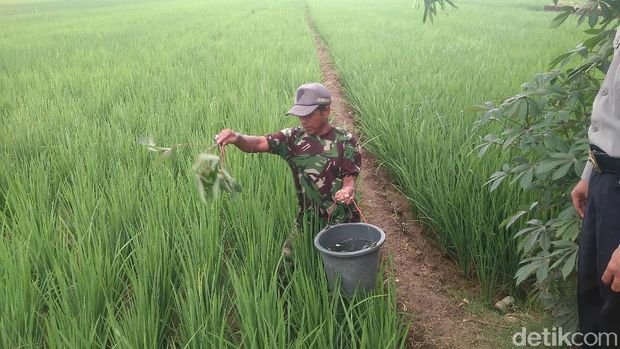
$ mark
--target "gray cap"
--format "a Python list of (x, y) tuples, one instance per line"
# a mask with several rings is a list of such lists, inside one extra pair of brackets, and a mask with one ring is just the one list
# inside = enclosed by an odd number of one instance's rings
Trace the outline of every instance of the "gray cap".
[(296, 92), (295, 103), (293, 107), (286, 113), (287, 115), (306, 116), (310, 114), (320, 105), (330, 105), (331, 101), (331, 97), (330, 93), (325, 86), (319, 83), (308, 83), (299, 87)]

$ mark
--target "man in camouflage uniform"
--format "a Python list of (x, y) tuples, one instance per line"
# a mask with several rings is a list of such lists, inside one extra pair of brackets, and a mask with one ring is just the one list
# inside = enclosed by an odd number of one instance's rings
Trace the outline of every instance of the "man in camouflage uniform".
[[(356, 139), (351, 133), (330, 125), (329, 121), (331, 98), (329, 91), (320, 83), (308, 83), (299, 87), (296, 92), (295, 104), (286, 114), (298, 117), (301, 126), (289, 128), (263, 136), (242, 135), (229, 129), (222, 130), (216, 137), (216, 142), (221, 145), (234, 144), (241, 150), (248, 153), (259, 152), (268, 152), (278, 155), (287, 161), (292, 171), (298, 198), (298, 213), (295, 223), (300, 232), (306, 223), (312, 224), (316, 233), (329, 223), (359, 222), (360, 215), (353, 202), (355, 195), (355, 181), (360, 171), (361, 155)], [(290, 241), (283, 249), (285, 254), (290, 253)]]

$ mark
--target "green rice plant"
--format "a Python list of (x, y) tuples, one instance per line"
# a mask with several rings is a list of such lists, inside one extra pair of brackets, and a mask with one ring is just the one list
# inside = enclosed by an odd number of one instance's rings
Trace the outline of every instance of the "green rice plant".
[[(340, 297), (329, 292), (320, 260), (309, 242), (296, 269), (280, 273), (282, 243), (292, 229), (296, 203), (293, 183), (287, 163), (268, 154), (250, 155), (228, 148), (225, 167), (245, 189), (233, 200), (213, 200), (203, 204), (195, 189), (192, 167), (197, 150), (178, 149), (179, 155), (160, 165), (134, 140), (147, 133), (165, 145), (182, 138), (192, 144), (206, 144), (223, 126), (251, 134), (265, 134), (292, 125), (297, 120), (284, 116), (300, 83), (321, 80), (313, 40), (304, 21), (304, 3), (297, 0), (260, 1), (226, 0), (159, 2), (147, 1), (33, 1), (26, 4), (0, 2), (2, 28), (0, 60), (0, 166), (0, 259), (0, 347), (238, 348), (251, 346), (317, 348), (367, 342), (364, 336), (391, 328), (368, 316), (401, 321), (394, 306), (380, 297), (355, 308), (378, 307), (355, 315), (355, 329), (366, 329), (353, 337), (344, 325)], [(381, 336), (405, 338), (402, 331)], [(282, 283), (281, 276), (290, 280), (288, 286)]]
[[(321, 348), (329, 347), (368, 348), (374, 347), (383, 348), (405, 348), (408, 329), (408, 319), (396, 312), (396, 296), (393, 276), (387, 277), (385, 270), (391, 270), (391, 261), (384, 264), (377, 277), (377, 288), (369, 293), (358, 293), (348, 299), (343, 297), (339, 290), (339, 284), (337, 280), (333, 289), (329, 289), (320, 256), (314, 253), (313, 235), (303, 233), (293, 240), (294, 263), (291, 267), (293, 272), (285, 291), (297, 297), (290, 297), (291, 301), (289, 308), (297, 313), (290, 315), (300, 319), (294, 322), (306, 326), (293, 328), (297, 339), (296, 345), (300, 347)], [(311, 295), (300, 296), (308, 289), (317, 290)], [(315, 331), (319, 327), (323, 331)]]
[[(248, 270), (230, 270), (231, 283), (235, 292), (235, 300), (237, 315), (235, 321), (239, 327), (240, 344), (245, 347), (255, 347), (286, 348), (288, 335), (286, 326), (287, 320), (283, 302), (278, 301), (278, 290), (277, 279), (276, 275), (255, 274), (250, 278)], [(258, 284), (253, 280), (259, 280)], [(251, 287), (252, 291), (248, 292)]]
[(518, 292), (513, 277), (520, 259), (513, 230), (507, 231), (499, 227), (502, 221), (523, 203), (533, 201), (531, 195), (516, 188), (500, 188), (491, 195), (485, 186), (488, 177), (511, 156), (508, 152), (492, 158), (478, 159), (476, 147), (484, 134), (472, 126), (478, 119), (476, 114), (464, 111), (470, 106), (489, 99), (502, 100), (535, 72), (545, 68), (552, 58), (574, 46), (580, 34), (577, 28), (550, 32), (549, 23), (554, 15), (530, 9), (528, 4), (542, 7), (542, 2), (469, 0), (455, 2), (459, 9), (450, 9), (445, 16), (437, 17), (433, 25), (424, 25), (419, 19), (408, 1), (395, 1), (388, 4), (371, 1), (330, 1), (328, 7), (323, 0), (309, 1), (309, 11), (322, 38), (328, 45), (346, 91), (346, 96), (357, 112), (358, 126), (366, 141), (367, 148), (378, 157), (400, 189), (409, 199), (420, 222), (427, 226), (429, 233), (456, 262), (466, 275), (477, 278), (481, 284), (481, 295), (489, 301), (502, 294)]
[(214, 207), (210, 210), (197, 210), (196, 214), (201, 218), (194, 229), (205, 232), (204, 234), (188, 234), (179, 236), (179, 242), (177, 246), (180, 265), (181, 281), (180, 287), (175, 291), (175, 307), (178, 311), (178, 323), (174, 331), (177, 332), (177, 346), (185, 348), (200, 348), (205, 346), (217, 348), (235, 347), (233, 334), (229, 324), (222, 319), (231, 319), (232, 310), (228, 294), (221, 291), (230, 288), (229, 282), (224, 274), (225, 266), (223, 262), (225, 257), (221, 240), (219, 227), (211, 222), (219, 222), (220, 208)]
[[(32, 275), (32, 267), (27, 247), (22, 243), (9, 242), (5, 237), (0, 244), (0, 280), (4, 286), (0, 292), (0, 303), (4, 305), (0, 310), (0, 327), (4, 331), (0, 339), (0, 346), (5, 347), (31, 347), (40, 346), (42, 334), (39, 325), (39, 313), (43, 308), (40, 291), (31, 281)], [(3, 236), (9, 232), (2, 231)]]

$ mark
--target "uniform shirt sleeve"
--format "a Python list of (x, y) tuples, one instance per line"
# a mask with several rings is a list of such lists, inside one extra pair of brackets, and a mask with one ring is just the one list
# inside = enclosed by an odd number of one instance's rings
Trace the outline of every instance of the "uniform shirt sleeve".
[[(620, 143), (617, 141), (618, 137), (617, 132), (611, 132), (601, 129), (600, 123), (610, 126), (616, 130), (620, 129), (620, 120), (614, 115), (610, 106), (609, 101), (605, 102), (604, 96), (607, 96), (608, 91), (617, 91), (617, 82), (614, 80), (609, 84), (609, 78), (615, 78), (620, 58), (618, 51), (620, 47), (620, 26), (616, 31), (613, 41), (613, 46), (614, 54), (607, 74), (595, 101), (593, 105), (592, 114), (592, 122), (588, 131), (588, 136), (590, 143), (602, 147), (610, 155), (616, 157), (620, 157)], [(581, 176), (581, 180), (589, 181), (593, 168), (592, 162), (587, 161)]]
[(267, 135), (265, 136), (267, 140), (269, 147), (269, 152), (280, 156), (287, 159), (290, 153), (289, 139), (290, 140), (292, 132), (292, 128), (288, 128)]
[(342, 178), (350, 176), (355, 176), (359, 175), (361, 167), (361, 153), (360, 148), (357, 141), (354, 137), (349, 138), (351, 139), (344, 143), (343, 156), (341, 167), (341, 174)]

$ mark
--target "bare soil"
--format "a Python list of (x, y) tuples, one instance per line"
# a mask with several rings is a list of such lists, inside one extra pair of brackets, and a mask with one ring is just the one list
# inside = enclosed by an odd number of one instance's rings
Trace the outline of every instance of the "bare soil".
[[(412, 324), (408, 338), (408, 348), (461, 348), (484, 347), (485, 340), (481, 331), (481, 324), (494, 325), (478, 319), (464, 308), (462, 300), (454, 298), (455, 291), (468, 290), (475, 293), (476, 284), (466, 279), (454, 263), (446, 257), (439, 247), (423, 235), (423, 229), (414, 219), (408, 199), (398, 191), (372, 154), (362, 150), (363, 167), (357, 189), (362, 198), (361, 209), (368, 222), (382, 228), (388, 236), (382, 249), (384, 258), (389, 255), (392, 259), (397, 283), (397, 299), (401, 311), (412, 314)], [(328, 50), (317, 33), (311, 19), (307, 13), (307, 21), (315, 41), (325, 84), (332, 94), (332, 109), (335, 125), (353, 131), (355, 130), (355, 115), (347, 102), (338, 76), (333, 66)]]

